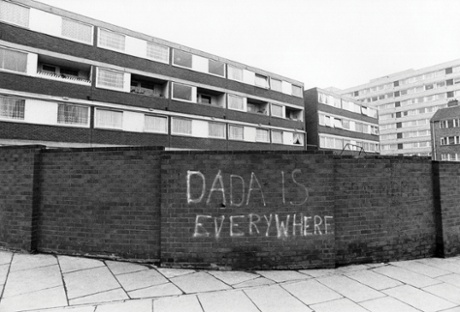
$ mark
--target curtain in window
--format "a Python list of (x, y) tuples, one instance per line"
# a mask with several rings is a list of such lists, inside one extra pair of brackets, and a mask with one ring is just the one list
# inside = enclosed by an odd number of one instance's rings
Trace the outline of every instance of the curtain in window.
[(126, 50), (125, 49), (125, 37), (126, 36), (102, 29), (100, 29), (99, 36), (99, 45), (105, 47), (122, 51)]
[(5, 97), (0, 97), (0, 116), (5, 118), (14, 119), (18, 119), (23, 120), (24, 118), (25, 104), (25, 100), (21, 99)]
[(279, 117), (283, 117), (283, 106), (272, 104), (272, 116)]
[(89, 43), (92, 43), (93, 29), (91, 25), (86, 24), (82, 23), (66, 18), (62, 18), (62, 36), (70, 38)]
[(261, 142), (269, 142), (269, 130), (263, 129), (256, 129), (256, 141)]
[(244, 129), (245, 128), (238, 126), (229, 126), (229, 136), (232, 140), (233, 139), (243, 140), (244, 136), (243, 137)]
[(238, 68), (228, 65), (228, 73), (229, 79), (240, 81), (244, 80), (243, 79), (243, 70), (239, 68)]
[(169, 48), (165, 46), (157, 44), (150, 42), (148, 42), (147, 47), (147, 57), (156, 60), (163, 62), (169, 63)]
[(118, 72), (110, 70), (99, 68), (98, 71), (98, 84), (110, 87), (121, 89), (123, 89), (124, 81), (123, 81), (124, 76), (122, 72)]
[(58, 104), (58, 123), (67, 124), (73, 124), (88, 125), (88, 114), (89, 110), (88, 107), (81, 106), (68, 104)]
[(27, 54), (22, 52), (5, 49), (0, 49), (0, 68), (19, 72), (26, 72), (27, 66)]
[(283, 136), (281, 131), (278, 131), (272, 130), (272, 143), (276, 143), (281, 144), (283, 143)]
[(145, 117), (144, 128), (145, 131), (163, 133), (167, 133), (167, 117), (151, 116), (146, 115)]
[(0, 20), (3, 21), (13, 23), (21, 26), (28, 27), (29, 25), (29, 8), (24, 7), (3, 1), (0, 1)]
[(97, 112), (97, 116), (96, 125), (100, 127), (113, 128), (122, 128), (123, 124), (123, 113), (121, 112), (108, 110), (104, 110), (98, 109)]
[(188, 119), (176, 118), (174, 118), (173, 121), (173, 127), (172, 132), (176, 134), (192, 134), (192, 121)]
[(208, 132), (209, 137), (225, 138), (226, 133), (225, 132), (225, 125), (221, 123), (214, 123), (210, 122), (209, 125), (209, 129), (208, 127), (209, 134)]
[(243, 110), (244, 110), (244, 99), (241, 97), (233, 95), (228, 95), (228, 105), (230, 109)]

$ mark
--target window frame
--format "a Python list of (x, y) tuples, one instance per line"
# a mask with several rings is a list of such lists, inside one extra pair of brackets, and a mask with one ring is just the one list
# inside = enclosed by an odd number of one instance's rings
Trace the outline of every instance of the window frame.
[[(115, 70), (110, 68), (100, 67), (96, 67), (96, 87), (99, 88), (112, 90), (117, 91), (126, 91), (124, 90), (125, 80), (125, 73), (122, 71)], [(113, 86), (102, 84), (101, 85), (100, 74), (101, 71), (105, 71), (114, 73), (121, 74), (122, 78), (122, 83), (121, 88), (115, 87), (117, 86)]]
[[(196, 87), (189, 85), (181, 83), (175, 82), (173, 80), (172, 84), (171, 95), (171, 99), (179, 101), (183, 101), (185, 102), (192, 103), (196, 102), (196, 98), (194, 101), (194, 95), (193, 97), (194, 91), (193, 93), (194, 87), (196, 90)], [(175, 97), (176, 84), (178, 86), (186, 87), (190, 88), (190, 100), (182, 98)]]
[[(126, 53), (126, 38), (127, 36), (121, 33), (116, 32), (105, 28), (99, 27), (98, 28), (98, 40), (97, 45), (98, 47), (114, 51)], [(123, 38), (123, 47), (122, 49), (115, 47), (104, 45), (101, 43), (102, 37), (102, 33), (105, 32), (117, 35)]]
[[(171, 135), (186, 136), (193, 136), (193, 119), (183, 117), (179, 117), (173, 116), (175, 117), (171, 117)], [(176, 122), (178, 121), (186, 121), (190, 123), (190, 133), (180, 132), (176, 132), (175, 130)]]
[[(91, 116), (90, 107), (88, 106), (75, 104), (73, 103), (67, 103), (59, 102), (57, 106), (57, 115), (56, 120), (57, 124), (61, 126), (82, 127), (89, 127), (90, 125)], [(65, 122), (67, 121), (62, 122), (58, 121), (60, 120), (60, 107), (64, 107), (71, 107), (82, 108), (86, 109), (86, 121), (85, 123)], [(64, 114), (64, 119), (65, 121), (66, 117)]]
[[(83, 22), (70, 18), (62, 16), (61, 19), (61, 37), (69, 40), (78, 42), (90, 45), (93, 45), (94, 41), (94, 26), (90, 24)], [(89, 42), (87, 41), (76, 38), (69, 36), (67, 36), (63, 34), (64, 30), (64, 24), (67, 20), (68, 21), (81, 25), (88, 26), (90, 27), (90, 36), (91, 40)]]
[[(123, 130), (123, 117), (124, 113), (122, 110), (118, 110), (109, 108), (96, 108), (95, 111), (95, 115), (96, 115), (95, 119), (95, 123), (94, 127), (96, 128), (105, 129), (119, 130)], [(102, 127), (99, 123), (100, 119), (99, 120), (100, 115), (99, 115), (101, 111), (108, 112), (116, 113), (120, 113), (121, 115), (121, 125), (119, 126), (110, 126), (102, 125)]]
[[(169, 121), (167, 116), (160, 115), (146, 114), (144, 116), (144, 124), (143, 131), (147, 133), (155, 133), (164, 134), (168, 134)], [(159, 131), (147, 129), (146, 125), (147, 125), (146, 119), (150, 117), (153, 118), (158, 118), (163, 119), (166, 121), (165, 124), (164, 131)]]
[(0, 50), (8, 51), (21, 54), (25, 56), (25, 64), (24, 62), (25, 67), (24, 71), (16, 70), (5, 68), (4, 67), (4, 58), (2, 59), (0, 59), (0, 71), (4, 71), (8, 72), (13, 73), (27, 74), (28, 68), (28, 53), (27, 52), (15, 49), (11, 49), (7, 47), (1, 46), (0, 45)]
[[(244, 141), (244, 126), (240, 125), (232, 124), (228, 124), (228, 140), (239, 141)], [(242, 130), (241, 133), (241, 138), (234, 138), (232, 135), (231, 127), (232, 128), (237, 128)]]

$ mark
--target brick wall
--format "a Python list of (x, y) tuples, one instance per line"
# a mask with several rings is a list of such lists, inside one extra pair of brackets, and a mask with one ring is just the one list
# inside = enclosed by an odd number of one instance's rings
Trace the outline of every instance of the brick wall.
[(428, 158), (381, 157), (357, 158), (302, 151), (215, 151), (165, 152), (153, 147), (47, 150), (39, 146), (0, 148), (0, 247), (16, 249), (146, 260), (161, 260), (164, 267), (226, 267), (235, 269), (286, 268), (315, 268), (369, 262), (380, 262), (428, 257), (439, 255), (452, 256), (460, 254), (460, 218), (459, 197), (457, 189), (460, 163), (431, 162)]
[(38, 250), (43, 251), (100, 255), (113, 255), (124, 258), (159, 259), (160, 209), (160, 156), (158, 148), (102, 148), (104, 149), (60, 150), (47, 150), (42, 155), (40, 184), (41, 190), (41, 198), (39, 214)]

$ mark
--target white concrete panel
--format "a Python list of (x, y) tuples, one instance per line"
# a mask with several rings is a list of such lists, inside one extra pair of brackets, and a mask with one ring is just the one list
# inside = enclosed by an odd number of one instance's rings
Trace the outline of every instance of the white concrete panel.
[(124, 73), (123, 82), (123, 91), (128, 92), (128, 94), (131, 90), (131, 74), (129, 73)]
[(195, 70), (202, 72), (208, 73), (209, 69), (209, 60), (206, 58), (201, 57), (196, 55), (192, 55), (192, 68)]
[(62, 18), (59, 16), (34, 9), (31, 9), (30, 12), (29, 26), (31, 30), (44, 33), (55, 36), (61, 36), (62, 30)]
[(293, 144), (293, 133), (291, 132), (283, 132), (283, 143), (287, 145), (289, 145)]
[(252, 127), (244, 127), (244, 141), (256, 142), (256, 128)]
[(255, 73), (247, 70), (243, 70), (243, 82), (248, 84), (253, 85), (255, 84)]
[(127, 131), (142, 132), (144, 127), (144, 115), (145, 114), (126, 111), (124, 112), (123, 113), (123, 130)]
[(37, 124), (42, 124), (53, 125), (57, 124), (57, 115), (58, 107), (57, 103), (30, 99), (27, 99), (25, 105), (25, 112), (24, 121)]
[(282, 81), (282, 93), (288, 94), (291, 95), (292, 93), (292, 84), (288, 82), (284, 81)]
[(192, 135), (198, 137), (204, 137), (204, 138), (208, 137), (209, 130), (209, 126), (207, 121), (196, 120), (192, 120)]
[(126, 36), (125, 41), (125, 52), (128, 54), (139, 57), (143, 58), (147, 58), (147, 42), (144, 40), (139, 39), (128, 36)]
[(27, 74), (30, 75), (35, 75), (37, 72), (38, 59), (38, 55), (33, 53), (28, 53), (27, 58)]

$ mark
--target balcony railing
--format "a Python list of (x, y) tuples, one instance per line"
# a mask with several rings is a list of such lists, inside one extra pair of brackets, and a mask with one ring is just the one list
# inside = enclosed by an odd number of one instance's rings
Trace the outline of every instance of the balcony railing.
[(37, 76), (44, 78), (53, 80), (66, 82), (90, 86), (91, 85), (91, 81), (86, 79), (73, 76), (59, 75), (57, 75), (52, 73), (41, 71), (37, 71)]

